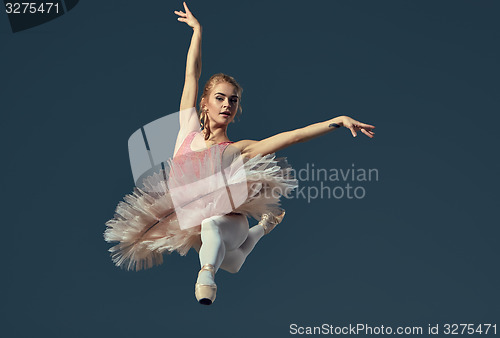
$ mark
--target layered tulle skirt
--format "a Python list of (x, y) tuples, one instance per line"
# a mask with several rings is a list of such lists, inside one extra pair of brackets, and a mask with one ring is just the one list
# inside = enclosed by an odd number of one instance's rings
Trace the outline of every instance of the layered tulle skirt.
[(146, 269), (163, 262), (163, 254), (176, 251), (181, 255), (186, 255), (190, 248), (200, 246), (201, 221), (211, 216), (238, 213), (260, 220), (261, 216), (266, 213), (281, 214), (280, 200), (282, 196), (288, 197), (292, 190), (297, 187), (297, 182), (285, 158), (276, 158), (274, 154), (245, 158), (232, 146), (214, 147), (207, 151), (178, 156), (166, 162), (164, 167), (148, 177), (118, 204), (114, 217), (106, 223), (107, 228), (104, 234), (106, 242), (118, 242), (109, 250), (116, 265), (129, 270), (137, 270)]

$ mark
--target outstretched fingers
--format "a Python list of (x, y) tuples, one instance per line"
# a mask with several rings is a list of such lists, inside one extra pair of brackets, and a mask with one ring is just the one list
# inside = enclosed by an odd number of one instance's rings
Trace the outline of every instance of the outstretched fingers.
[(183, 2), (184, 10), (185, 11), (174, 11), (175, 14), (179, 16), (177, 20), (187, 24), (194, 29), (200, 26), (199, 22), (197, 20), (187, 6), (186, 2)]
[(375, 126), (367, 124), (361, 123), (359, 125), (360, 128), (363, 128), (370, 131), (373, 129), (375, 129)]
[(186, 2), (183, 2), (183, 5), (185, 10), (187, 14), (192, 15), (192, 14), (187, 6)]
[[(374, 132), (372, 131), (375, 127), (375, 126), (368, 124), (362, 123), (358, 121), (355, 122), (353, 127), (358, 130), (359, 130), (364, 134), (371, 138), (375, 137), (374, 136)], [(353, 134), (354, 138), (356, 136), (355, 133)]]
[[(181, 11), (174, 11), (174, 13), (186, 19), (189, 19), (190, 16), (192, 16), (192, 14), (187, 6), (186, 2), (183, 2), (183, 7), (184, 5), (185, 12)], [(178, 19), (180, 19), (179, 17)], [(180, 21), (182, 21), (181, 19)]]
[(372, 138), (374, 137), (374, 132), (370, 131), (372, 130), (367, 130), (363, 128), (359, 129), (362, 130), (360, 131), (369, 137)]
[(353, 126), (349, 127), (349, 128), (354, 138), (355, 137), (357, 136), (356, 130), (359, 130), (364, 134), (371, 138), (375, 137), (374, 136), (374, 132), (370, 131), (372, 130), (366, 130), (368, 129)]
[(353, 137), (357, 137), (357, 133), (358, 129), (360, 131), (367, 136), (371, 138), (373, 138), (375, 133), (371, 130), (375, 128), (375, 126), (359, 122), (354, 120), (354, 123), (345, 126), (352, 132)]
[(175, 11), (173, 12), (180, 17), (177, 18), (179, 21), (186, 22), (187, 18), (187, 14), (181, 11)]

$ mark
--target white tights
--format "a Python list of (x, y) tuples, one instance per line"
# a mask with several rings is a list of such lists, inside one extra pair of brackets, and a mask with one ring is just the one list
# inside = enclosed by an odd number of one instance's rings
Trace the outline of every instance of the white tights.
[[(256, 225), (249, 229), (249, 224), (247, 218), (242, 215), (225, 215), (221, 216), (213, 216), (202, 221), (201, 226), (201, 239), (202, 243), (199, 252), (200, 263), (202, 267), (206, 264), (212, 264), (215, 268), (215, 273), (220, 268), (231, 273), (237, 273), (240, 269), (249, 253), (252, 251), (256, 244), (264, 234), (264, 228), (260, 225)], [(204, 284), (209, 284), (214, 283), (210, 271), (202, 271), (199, 276), (197, 282)]]

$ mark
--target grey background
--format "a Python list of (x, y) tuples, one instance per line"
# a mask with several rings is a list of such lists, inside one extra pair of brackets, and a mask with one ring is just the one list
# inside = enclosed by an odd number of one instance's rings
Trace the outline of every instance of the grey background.
[(494, 1), (240, 1), (191, 1), (187, 3), (204, 27), (202, 84), (216, 71), (233, 75), (243, 87), (243, 117), (228, 130), (231, 140), (258, 139), (344, 114), (377, 126), (373, 141), (363, 135), (353, 138), (345, 128), (281, 152), (297, 170), (313, 162), (316, 168), (378, 168), (379, 182), (362, 183), (368, 195), (362, 200), (315, 199), (309, 203), (299, 198), (283, 201), (288, 214), (282, 224), (260, 242), (238, 274), (217, 273), (219, 291), (213, 307), (197, 305), (192, 292), (199, 266), (194, 250), (184, 257), (169, 255), (162, 266), (138, 273), (120, 270), (111, 263), (102, 235), (105, 221), (113, 217), (115, 205), (134, 187), (127, 150), (127, 138), (142, 125), (178, 110), (191, 29), (176, 20), (173, 10), (182, 8), (181, 1), (81, 1), (73, 10), (52, 22), (13, 35), (4, 12), (0, 12), (0, 93), (2, 165), (2, 274), (1, 329), (3, 337), (193, 337), (202, 335), (228, 337), (289, 336), (289, 325), (353, 324), (421, 326), (449, 323), (495, 323), (499, 317), (498, 228), (499, 62), (499, 3)]

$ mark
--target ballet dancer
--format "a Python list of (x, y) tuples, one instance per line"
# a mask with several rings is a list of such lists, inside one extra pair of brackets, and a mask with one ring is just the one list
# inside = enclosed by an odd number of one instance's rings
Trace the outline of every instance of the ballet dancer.
[[(189, 108), (196, 106), (199, 79), (201, 75), (201, 53), (202, 27), (184, 1), (184, 11), (174, 11), (179, 21), (185, 23), (194, 30), (187, 57), (184, 87), (180, 105), (181, 113), (190, 111), (191, 115), (180, 116), (180, 130), (176, 151), (180, 146), (180, 140), (184, 140), (189, 133), (195, 131), (191, 148), (207, 148), (218, 144), (231, 143), (231, 146), (237, 148), (243, 157), (249, 158), (271, 154), (297, 143), (307, 141), (341, 127), (347, 127), (355, 138), (358, 130), (372, 139), (374, 126), (357, 121), (347, 116), (339, 116), (324, 122), (313, 124), (306, 127), (281, 133), (260, 141), (244, 140), (232, 143), (227, 136), (227, 128), (241, 109), (240, 105), (242, 89), (232, 77), (222, 74), (216, 74), (208, 80), (201, 95), (199, 115), (195, 115), (195, 110)], [(201, 222), (201, 247), (199, 253), (201, 268), (195, 286), (195, 295), (200, 304), (210, 304), (215, 300), (217, 287), (214, 280), (216, 272), (220, 268), (232, 273), (238, 272), (248, 256), (262, 236), (269, 233), (283, 218), (284, 212), (280, 215), (265, 213), (259, 223), (249, 229), (247, 218), (241, 214), (235, 213), (210, 217)]]
[[(174, 11), (179, 21), (188, 25), (193, 31), (186, 62), (185, 80), (180, 105), (179, 121), (180, 127), (175, 145), (173, 158), (168, 162), (170, 168), (144, 179), (144, 190), (138, 187), (117, 206), (114, 219), (106, 222), (105, 241), (119, 243), (110, 249), (116, 266), (139, 270), (163, 263), (163, 253), (176, 251), (183, 256), (193, 247), (198, 253), (201, 267), (195, 285), (195, 296), (200, 304), (209, 305), (215, 300), (217, 289), (215, 276), (219, 268), (236, 274), (259, 240), (281, 222), (285, 213), (279, 204), (280, 196), (286, 196), (298, 185), (285, 159), (275, 159), (275, 152), (300, 142), (304, 142), (342, 127), (347, 127), (355, 138), (359, 130), (370, 138), (374, 137), (374, 126), (357, 121), (347, 116), (340, 116), (301, 128), (280, 133), (260, 141), (252, 140), (230, 141), (227, 135), (228, 126), (242, 110), (241, 105), (242, 88), (233, 77), (223, 74), (214, 74), (204, 86), (197, 111), (198, 84), (202, 69), (201, 54), (202, 27), (184, 1), (184, 11)], [(228, 200), (218, 191), (211, 191), (202, 184), (189, 184), (210, 182), (199, 178), (214, 177), (213, 168), (219, 167), (228, 157), (245, 163), (225, 178), (225, 191), (245, 184), (245, 200), (236, 206), (231, 199), (230, 211), (221, 213), (219, 207)], [(188, 214), (192, 224), (188, 227), (181, 227), (182, 210), (174, 207), (174, 197), (177, 190), (187, 199), (185, 205), (196, 205)], [(250, 228), (247, 215), (260, 220), (257, 225)], [(201, 196), (214, 197), (209, 201), (203, 200)]]

